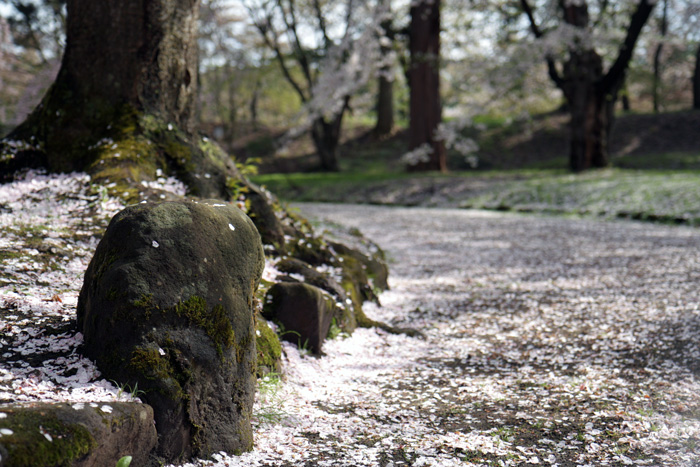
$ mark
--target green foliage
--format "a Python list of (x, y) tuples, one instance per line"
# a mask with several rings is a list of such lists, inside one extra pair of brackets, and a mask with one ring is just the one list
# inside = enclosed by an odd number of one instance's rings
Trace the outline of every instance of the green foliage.
[(117, 461), (116, 466), (117, 467), (129, 467), (132, 461), (132, 456), (124, 456)]
[(139, 396), (146, 395), (145, 391), (138, 389), (138, 382), (135, 383), (133, 387), (126, 383), (121, 384), (116, 381), (112, 380), (112, 383), (116, 385), (118, 389), (117, 400), (121, 400), (121, 399), (124, 394), (129, 394), (131, 400), (141, 397)]
[(332, 340), (340, 337), (344, 338), (349, 337), (348, 333), (343, 331), (338, 325), (336, 318), (332, 318), (332, 319), (327, 338)]
[(284, 404), (285, 400), (282, 394), (282, 381), (279, 373), (270, 373), (258, 380), (257, 387), (257, 403), (254, 409), (253, 417), (263, 424), (274, 424), (279, 423), (290, 415), (284, 409)]

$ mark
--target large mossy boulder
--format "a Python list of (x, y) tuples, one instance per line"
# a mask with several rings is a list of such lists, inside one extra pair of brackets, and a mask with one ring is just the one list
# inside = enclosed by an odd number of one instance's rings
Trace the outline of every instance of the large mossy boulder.
[(264, 265), (263, 249), (258, 232), (250, 219), (233, 205), (219, 201), (178, 201), (134, 205), (120, 212), (112, 219), (87, 270), (78, 303), (78, 325), (84, 336), (84, 353), (94, 360), (105, 378), (145, 391), (144, 400), (153, 407), (159, 438), (158, 454), (169, 461), (207, 456), (220, 451), (233, 453), (252, 449), (253, 443), (250, 421), (253, 402), (257, 361), (255, 346), (254, 296)]
[(0, 467), (56, 466), (86, 467), (99, 466), (113, 466), (120, 457), (132, 456), (132, 466), (144, 466), (150, 462), (150, 455), (157, 442), (157, 436), (153, 421), (153, 410), (146, 404), (115, 402), (105, 403), (38, 403), (27, 405), (10, 405), (0, 407)]

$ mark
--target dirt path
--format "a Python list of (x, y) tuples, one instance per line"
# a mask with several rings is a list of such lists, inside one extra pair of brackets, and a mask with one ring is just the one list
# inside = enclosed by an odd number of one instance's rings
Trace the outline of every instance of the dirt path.
[[(286, 415), (280, 423), (258, 425), (255, 452), (239, 457), (222, 457), (216, 465), (350, 466), (577, 465), (700, 466), (700, 231), (630, 222), (601, 222), (507, 215), (479, 211), (301, 204), (302, 214), (359, 229), (385, 249), (392, 263), (391, 291), (382, 294), (383, 308), (369, 308), (369, 314), (394, 324), (416, 326), (427, 332), (424, 340), (360, 329), (350, 337), (327, 342), (323, 359), (306, 358), (287, 346), (289, 379), (277, 395), (277, 408)], [(271, 409), (258, 404), (257, 412)]]

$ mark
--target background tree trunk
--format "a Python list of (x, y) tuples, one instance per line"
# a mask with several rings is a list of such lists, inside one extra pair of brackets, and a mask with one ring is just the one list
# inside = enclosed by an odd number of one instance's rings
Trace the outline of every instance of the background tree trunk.
[(699, 43), (696, 53), (696, 57), (694, 73), (692, 78), (693, 84), (693, 109), (700, 109), (700, 45)]
[[(639, 0), (637, 7), (632, 15), (625, 38), (618, 51), (618, 55), (608, 72), (604, 74), (600, 55), (589, 45), (577, 39), (569, 47), (569, 57), (563, 68), (563, 74), (558, 70), (554, 56), (546, 56), (549, 76), (552, 80), (563, 92), (566, 102), (566, 106), (571, 114), (570, 129), (570, 168), (577, 172), (593, 167), (603, 167), (609, 164), (608, 150), (610, 133), (614, 120), (614, 107), (620, 90), (624, 86), (626, 74), (633, 51), (642, 28), (646, 23), (656, 2), (651, 0)], [(565, 23), (580, 30), (585, 38), (590, 25), (587, 1), (571, 2), (560, 0), (559, 5)], [(522, 11), (527, 17), (532, 31), (536, 38), (541, 39), (545, 35), (536, 22), (534, 12), (528, 0), (520, 0)]]
[(660, 103), (661, 73), (662, 75), (662, 54), (664, 46), (664, 42), (667, 32), (667, 23), (668, 0), (664, 0), (659, 32), (661, 37), (657, 45), (654, 53), (653, 66), (652, 94), (653, 100), (653, 107), (654, 113), (659, 113), (661, 104)]
[(600, 97), (596, 85), (602, 75), (602, 61), (599, 55), (591, 50), (578, 53), (571, 53), (571, 58), (566, 64), (564, 70), (564, 82), (563, 89), (570, 113), (570, 168), (576, 172), (590, 168), (607, 164), (607, 150), (604, 143), (603, 129), (606, 125)]
[(411, 60), (409, 72), (410, 76), (410, 110), (409, 149), (413, 150), (427, 144), (432, 150), (429, 161), (415, 164), (408, 167), (409, 171), (422, 171), (433, 170), (447, 172), (446, 153), (445, 147), (442, 142), (435, 139), (435, 133), (438, 126), (441, 122), (441, 105), (439, 79), (440, 51), (440, 0), (423, 0), (411, 7), (410, 40), (410, 52)]
[[(378, 84), (377, 105), (376, 109), (377, 113), (377, 118), (375, 126), (373, 130), (373, 137), (380, 138), (391, 134), (394, 126), (394, 110), (393, 81), (382, 74), (378, 79)], [(389, 69), (384, 71), (388, 73)]]
[(314, 120), (311, 130), (311, 135), (321, 163), (321, 170), (334, 172), (339, 170), (338, 158), (337, 153), (340, 137), (340, 132), (342, 124), (342, 120), (344, 112), (340, 112), (331, 122), (326, 121), (324, 117), (319, 117)]
[[(378, 79), (378, 88), (376, 110), (377, 114), (377, 118), (373, 133), (374, 138), (381, 138), (392, 133), (394, 125), (394, 102), (393, 87), (394, 81), (392, 76), (393, 70), (393, 64), (386, 63), (380, 70), (380, 75)], [(382, 28), (387, 39), (393, 41), (393, 28), (391, 20), (382, 22)], [(391, 47), (383, 44), (381, 46), (382, 56), (385, 60), (391, 51)]]

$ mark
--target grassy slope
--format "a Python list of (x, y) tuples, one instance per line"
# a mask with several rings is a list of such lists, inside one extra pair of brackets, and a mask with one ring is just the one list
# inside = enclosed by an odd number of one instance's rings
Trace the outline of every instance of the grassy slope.
[[(400, 133), (379, 143), (361, 135), (345, 142), (342, 151), (343, 172), (332, 174), (314, 172), (298, 173), (275, 173), (258, 176), (256, 180), (284, 199), (304, 201), (364, 202), (386, 204), (435, 205), (582, 215), (597, 215), (700, 224), (700, 138), (696, 136), (700, 123), (699, 111), (659, 115), (630, 115), (619, 118), (613, 137), (613, 168), (572, 175), (566, 171), (566, 119), (560, 116), (541, 117), (530, 122), (505, 125), (492, 124), (480, 137), (479, 170), (465, 171), (465, 162), (453, 154), (450, 166), (458, 170), (448, 175), (436, 174), (409, 175), (403, 172), (398, 160), (404, 149), (405, 135)], [(293, 166), (294, 157), (287, 156), (283, 164), (268, 159), (263, 168), (270, 169), (276, 165)], [(309, 168), (309, 155), (296, 158)]]

